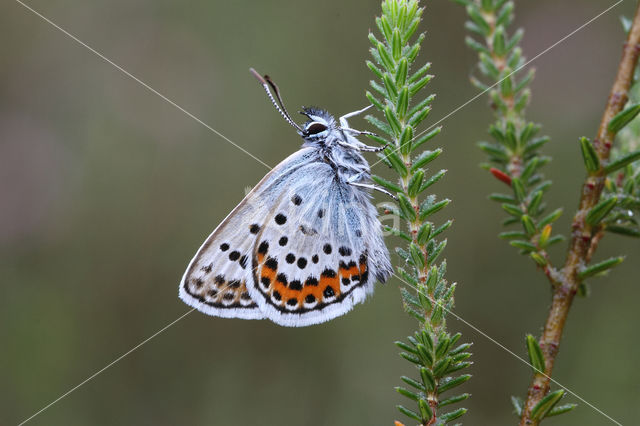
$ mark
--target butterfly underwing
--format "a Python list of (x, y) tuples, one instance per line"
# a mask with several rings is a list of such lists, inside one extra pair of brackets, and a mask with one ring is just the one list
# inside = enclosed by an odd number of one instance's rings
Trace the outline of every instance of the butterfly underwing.
[[(365, 111), (355, 111), (336, 120), (326, 110), (305, 107), (301, 113), (309, 119), (301, 127), (292, 120), (283, 104), (278, 88), (267, 76), (263, 77), (251, 70), (263, 86), (275, 107), (304, 140), (302, 147), (280, 163), (256, 185), (205, 241), (189, 264), (179, 287), (179, 296), (186, 303), (204, 313), (218, 317), (252, 319), (267, 319), (284, 326), (305, 326), (324, 322), (346, 313), (372, 293), (376, 281), (385, 282), (392, 272), (388, 251), (383, 241), (381, 227), (370, 193), (372, 189), (386, 191), (371, 184), (369, 165), (360, 152), (381, 150), (361, 143), (355, 136), (368, 133), (348, 128), (347, 118)], [(277, 103), (269, 88), (276, 93)]]

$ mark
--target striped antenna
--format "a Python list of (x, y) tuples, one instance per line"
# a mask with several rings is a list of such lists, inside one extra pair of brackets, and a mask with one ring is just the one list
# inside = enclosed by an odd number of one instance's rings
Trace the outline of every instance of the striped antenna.
[[(265, 90), (269, 98), (275, 107), (289, 124), (300, 132), (302, 132), (301, 127), (292, 120), (290, 116), (285, 107), (281, 97), (280, 92), (276, 84), (271, 80), (269, 76), (265, 75), (264, 77), (260, 75), (257, 71), (250, 67), (250, 71), (263, 87)], [(271, 92), (270, 87), (272, 88), (275, 93), (277, 100), (274, 98)]]

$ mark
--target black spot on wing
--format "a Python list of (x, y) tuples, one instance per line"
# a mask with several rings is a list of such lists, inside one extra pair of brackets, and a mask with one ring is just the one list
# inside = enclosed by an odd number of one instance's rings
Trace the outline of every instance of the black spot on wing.
[(323, 292), (323, 295), (328, 298), (330, 298), (334, 296), (335, 295), (335, 291), (334, 290), (331, 286), (327, 286)]
[(282, 273), (281, 273), (277, 275), (276, 280), (285, 286), (287, 286), (288, 282), (286, 275)]
[(268, 257), (264, 265), (268, 268), (273, 270), (276, 271), (278, 267), (278, 263), (277, 260), (271, 257)]
[(300, 225), (299, 228), (299, 229), (304, 235), (309, 236), (317, 235), (318, 231), (310, 227), (308, 227), (304, 225)]
[(267, 253), (269, 246), (268, 242), (263, 240), (259, 246), (258, 251), (259, 254), (263, 254), (263, 255)]
[(270, 287), (271, 281), (268, 277), (261, 277), (261, 282), (264, 288), (267, 289)]
[(321, 277), (334, 278), (336, 277), (336, 273), (334, 270), (327, 268), (321, 273)]
[(302, 257), (300, 257), (297, 262), (297, 264), (298, 268), (303, 269), (306, 267), (307, 263), (307, 262), (306, 258)]
[(339, 249), (339, 251), (340, 255), (345, 256), (345, 257), (350, 256), (352, 252), (350, 248), (343, 246), (342, 245)]

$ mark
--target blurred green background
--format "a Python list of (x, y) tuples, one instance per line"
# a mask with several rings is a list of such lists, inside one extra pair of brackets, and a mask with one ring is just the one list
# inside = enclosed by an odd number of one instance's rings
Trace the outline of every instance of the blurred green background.
[[(177, 285), (189, 260), (206, 236), (265, 173), (267, 169), (12, 0), (0, 4), (0, 277), (0, 424), (15, 425), (188, 310), (177, 297)], [(326, 324), (300, 329), (281, 328), (269, 322), (216, 319), (196, 311), (31, 421), (32, 425), (143, 424), (166, 425), (389, 425), (400, 416), (393, 406), (402, 400), (394, 391), (400, 375), (414, 373), (391, 342), (413, 331), (416, 324), (402, 312), (397, 282), (393, 280), (350, 314)], [(368, 58), (367, 32), (379, 11), (379, 1), (114, 1), (30, 0), (33, 7), (270, 165), (274, 165), (300, 146), (300, 139), (275, 111), (247, 69), (251, 66), (274, 77), (290, 110), (312, 103), (339, 114), (363, 107), (370, 74), (363, 61)], [(450, 170), (435, 192), (454, 201), (437, 219), (455, 218), (447, 249), (449, 279), (458, 282), (456, 313), (524, 358), (524, 333), (540, 333), (550, 296), (547, 282), (529, 260), (497, 238), (503, 213), (485, 196), (503, 186), (477, 166), (484, 156), (473, 144), (484, 136), (491, 116), (483, 97), (445, 120), (442, 134), (430, 143), (446, 150), (434, 166)], [(584, 174), (577, 138), (594, 135), (615, 73), (623, 39), (619, 16), (632, 14), (636, 2), (628, 0), (534, 62), (537, 72), (529, 114), (553, 140), (544, 151), (555, 158), (545, 171), (554, 182), (548, 204), (567, 208), (557, 227), (566, 234)], [(629, 258), (607, 278), (592, 281), (592, 297), (575, 300), (555, 371), (556, 379), (624, 424), (633, 424), (640, 415), (638, 316), (640, 244), (632, 240), (608, 235), (597, 257), (625, 253)], [(438, 95), (429, 122), (433, 123), (476, 94), (467, 80), (476, 58), (464, 45), (464, 9), (448, 1), (430, 1), (422, 25), (428, 36), (419, 58), (433, 62), (430, 90)], [(527, 366), (453, 317), (448, 326), (474, 343), (473, 378), (463, 389), (471, 393), (465, 425), (515, 424), (508, 396), (525, 394), (531, 372)], [(517, 24), (526, 28), (524, 48), (529, 59), (609, 6), (613, 1), (541, 1), (516, 3)], [(544, 422), (550, 425), (607, 425), (609, 421), (582, 403), (574, 413)], [(560, 262), (566, 245), (552, 253)], [(355, 119), (352, 126), (366, 129), (364, 120)], [(391, 176), (380, 164), (373, 171)]]

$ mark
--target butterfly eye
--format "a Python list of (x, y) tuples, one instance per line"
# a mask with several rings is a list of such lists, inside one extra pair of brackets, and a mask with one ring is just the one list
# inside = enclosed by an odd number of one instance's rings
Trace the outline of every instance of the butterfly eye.
[(327, 126), (321, 123), (317, 122), (313, 122), (308, 126), (306, 128), (306, 132), (308, 135), (312, 135), (320, 133), (326, 130), (327, 130)]

